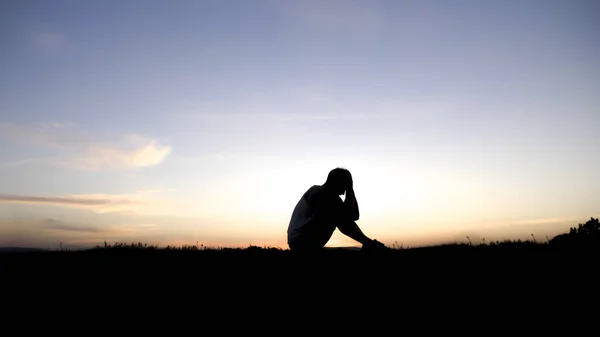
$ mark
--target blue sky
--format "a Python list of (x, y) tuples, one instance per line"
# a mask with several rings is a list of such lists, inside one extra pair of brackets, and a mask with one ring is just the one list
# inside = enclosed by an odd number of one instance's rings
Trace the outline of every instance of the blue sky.
[[(600, 7), (595, 1), (229, 1), (56, 1), (3, 1), (0, 7), (0, 218), (1, 245), (56, 246), (59, 241), (73, 246), (92, 245), (105, 241), (140, 241), (162, 244), (196, 244), (223, 246), (271, 245), (285, 247), (285, 232), (295, 202), (310, 185), (323, 183), (329, 170), (340, 165), (353, 171), (362, 216), (359, 224), (365, 233), (385, 243), (428, 244), (470, 238), (498, 239), (553, 235), (600, 214), (599, 132), (600, 120), (600, 28), (596, 16)], [(331, 245), (357, 244), (336, 232)]]

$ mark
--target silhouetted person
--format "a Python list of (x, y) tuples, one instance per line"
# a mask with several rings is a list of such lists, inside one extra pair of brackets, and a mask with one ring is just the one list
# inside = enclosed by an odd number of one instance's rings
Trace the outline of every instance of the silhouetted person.
[[(388, 249), (385, 245), (366, 236), (355, 223), (359, 218), (359, 209), (353, 188), (353, 180), (350, 172), (342, 168), (335, 168), (329, 172), (326, 182), (322, 186), (314, 185), (305, 192), (295, 207), (287, 231), (289, 247), (291, 251), (308, 253), (322, 251), (337, 227), (340, 232), (362, 244), (364, 250), (378, 251)], [(339, 196), (346, 194), (344, 202)]]

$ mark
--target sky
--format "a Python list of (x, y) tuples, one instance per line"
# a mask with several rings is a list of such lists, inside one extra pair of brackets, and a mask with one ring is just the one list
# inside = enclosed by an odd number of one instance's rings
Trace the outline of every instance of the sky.
[[(213, 247), (271, 246), (287, 249), (286, 230), (295, 204), (310, 186), (323, 184), (330, 169), (343, 166), (352, 172), (361, 217), (357, 223), (366, 235), (387, 244), (407, 247), (452, 242), (517, 239), (545, 240), (600, 214), (600, 4), (592, 0), (416, 1), (378, 0), (137, 1), (55, 1), (3, 0), (0, 6), (0, 246), (43, 247), (89, 247), (108, 242), (139, 242), (162, 245), (201, 245)], [(359, 244), (336, 231), (328, 246), (355, 246)]]

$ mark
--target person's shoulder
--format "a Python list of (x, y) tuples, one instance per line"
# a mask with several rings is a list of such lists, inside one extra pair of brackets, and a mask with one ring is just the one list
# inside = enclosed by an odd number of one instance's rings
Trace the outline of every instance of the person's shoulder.
[(306, 193), (309, 194), (315, 194), (321, 191), (322, 190), (322, 186), (318, 185), (313, 185), (307, 189)]
[(318, 187), (320, 186), (316, 185), (313, 185), (306, 190), (304, 194), (304, 198), (310, 199), (317, 195), (319, 191)]

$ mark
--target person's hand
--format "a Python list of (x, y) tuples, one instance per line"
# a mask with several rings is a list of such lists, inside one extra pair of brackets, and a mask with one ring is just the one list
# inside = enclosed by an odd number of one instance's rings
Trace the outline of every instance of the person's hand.
[(364, 244), (362, 248), (363, 251), (367, 253), (386, 253), (392, 250), (386, 246), (382, 243), (376, 240), (371, 240), (371, 241)]
[(373, 240), (371, 243), (372, 248), (379, 249), (387, 249), (388, 247), (384, 245), (384, 244), (376, 240)]

